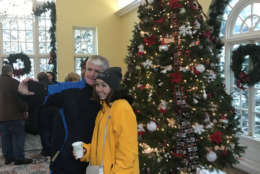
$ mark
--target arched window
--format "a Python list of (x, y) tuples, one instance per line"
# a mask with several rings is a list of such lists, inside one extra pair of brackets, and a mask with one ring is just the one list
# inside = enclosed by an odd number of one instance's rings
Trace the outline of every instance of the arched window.
[[(230, 67), (231, 61), (232, 51), (241, 45), (250, 44), (260, 44), (260, 0), (230, 0), (230, 1), (225, 10), (223, 18), (224, 18), (224, 22), (222, 24), (220, 36), (221, 36), (224, 43), (224, 46), (220, 62), (221, 64), (221, 68), (223, 71), (222, 76), (224, 77), (225, 81), (226, 88), (228, 93), (232, 94), (233, 98), (233, 106), (235, 107), (237, 115), (241, 117), (240, 122), (243, 133), (240, 137), (240, 141), (244, 146), (248, 146), (246, 152), (241, 159), (238, 167), (243, 170), (245, 170), (249, 173), (259, 173), (260, 169), (258, 165), (260, 161), (259, 155), (260, 157), (259, 149), (260, 141), (260, 82), (251, 87), (247, 87), (247, 90), (242, 90), (236, 86), (235, 82), (234, 75)], [(250, 69), (252, 63), (247, 56), (242, 66)]]
[[(50, 49), (50, 36), (48, 31), (51, 25), (50, 18), (50, 12), (46, 12), (39, 17), (34, 16), (32, 9), (47, 1), (48, 0), (14, 0), (10, 1), (6, 0), (2, 0), (0, 3), (0, 65), (2, 64), (4, 59), (11, 53), (18, 53), (22, 52), (26, 54), (31, 58), (32, 68), (31, 73), (28, 75), (31, 77), (35, 76), (38, 72), (45, 71), (51, 71), (53, 67), (48, 64), (49, 53)], [(15, 66), (23, 66), (21, 61)]]
[[(223, 74), (225, 77), (225, 81), (228, 92), (233, 95), (233, 106), (236, 108), (237, 114), (241, 116), (241, 125), (244, 135), (256, 137), (260, 136), (260, 83), (259, 83), (252, 87), (248, 87), (246, 90), (242, 90), (237, 87), (234, 82), (234, 77), (230, 68), (231, 60), (231, 54), (234, 49), (241, 45), (252, 43), (260, 44), (260, 2), (256, 0), (250, 0), (246, 1), (240, 0), (231, 0), (227, 7), (226, 7), (224, 16), (225, 22), (223, 22), (221, 32), (220, 34), (223, 38), (225, 45), (221, 62), (224, 70)], [(243, 65), (244, 66), (249, 68), (251, 63), (248, 58)]]

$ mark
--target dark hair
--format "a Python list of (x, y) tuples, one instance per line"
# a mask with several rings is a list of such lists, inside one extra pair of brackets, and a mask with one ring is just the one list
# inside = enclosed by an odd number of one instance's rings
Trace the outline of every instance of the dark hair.
[[(127, 90), (122, 88), (115, 90), (111, 89), (111, 92), (110, 93), (105, 100), (106, 104), (108, 104), (110, 107), (110, 103), (114, 101), (119, 99), (123, 99), (127, 100), (130, 105), (132, 105), (133, 101), (133, 97), (129, 95)], [(95, 89), (93, 91), (93, 99), (100, 103), (101, 101), (98, 96)]]
[(47, 74), (51, 74), (53, 78), (53, 80), (52, 78), (53, 82), (56, 82), (57, 78), (56, 80), (56, 74), (53, 72), (46, 72)]
[(7, 64), (3, 66), (2, 69), (2, 75), (9, 75), (7, 74), (11, 72), (12, 74), (13, 72), (13, 67), (11, 65)]
[(47, 73), (43, 72), (41, 72), (37, 74), (37, 78), (40, 84), (41, 84), (45, 87), (43, 88), (47, 88), (47, 87), (50, 83), (49, 79), (48, 78)]

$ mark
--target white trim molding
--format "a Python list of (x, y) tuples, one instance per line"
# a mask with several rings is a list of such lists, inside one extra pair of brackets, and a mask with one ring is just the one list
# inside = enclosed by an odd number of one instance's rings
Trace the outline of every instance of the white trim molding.
[(136, 0), (134, 1), (122, 8), (115, 12), (115, 13), (117, 16), (121, 16), (125, 15), (130, 12), (138, 8), (140, 4), (140, 1), (138, 0)]

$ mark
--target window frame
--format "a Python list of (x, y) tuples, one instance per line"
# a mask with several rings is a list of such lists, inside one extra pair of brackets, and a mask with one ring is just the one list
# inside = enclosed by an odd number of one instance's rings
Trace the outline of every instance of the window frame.
[[(250, 4), (255, 3), (260, 3), (256, 0), (249, 0), (245, 1), (243, 0), (239, 0), (233, 7), (228, 16), (226, 22), (226, 24), (223, 38), (222, 38), (224, 45), (224, 55), (225, 59), (224, 66), (224, 70), (226, 90), (227, 93), (230, 94), (232, 93), (232, 87), (234, 79), (234, 74), (230, 68), (231, 62), (231, 57), (233, 45), (247, 42), (248, 43), (254, 43), (260, 41), (260, 31), (255, 31), (252, 33), (249, 32), (240, 34), (233, 34), (233, 29), (235, 25), (236, 20), (242, 10)], [(256, 174), (260, 174), (260, 168), (258, 164), (260, 163), (260, 154), (259, 150), (260, 142), (260, 138), (252, 136), (254, 131), (254, 113), (255, 111), (253, 106), (255, 101), (254, 98), (255, 87), (253, 87), (248, 89), (248, 104), (248, 135), (240, 135), (240, 143), (247, 147), (246, 151), (242, 158), (241, 157), (240, 163), (236, 167), (247, 172)]]

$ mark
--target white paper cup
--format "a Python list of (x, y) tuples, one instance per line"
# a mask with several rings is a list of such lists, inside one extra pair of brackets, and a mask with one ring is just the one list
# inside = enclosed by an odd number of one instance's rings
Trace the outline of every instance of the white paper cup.
[(75, 155), (76, 159), (82, 158), (83, 156), (83, 142), (80, 141), (72, 143), (73, 151)]

